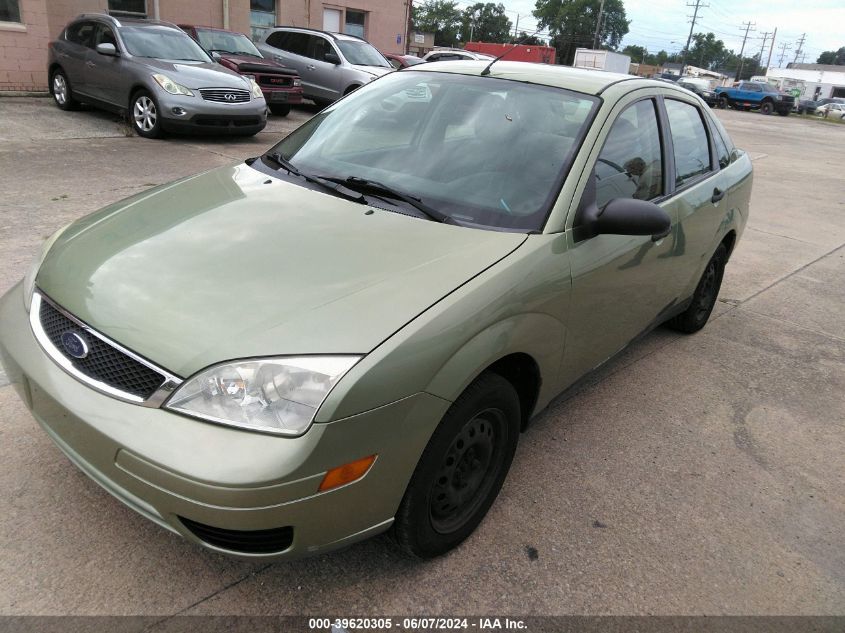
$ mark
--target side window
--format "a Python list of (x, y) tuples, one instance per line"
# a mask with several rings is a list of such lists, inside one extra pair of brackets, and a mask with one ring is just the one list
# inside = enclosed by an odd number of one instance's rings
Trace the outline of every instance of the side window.
[(400, 62), (398, 60), (392, 59), (388, 59), (388, 60), (392, 66), (396, 69), (400, 69), (402, 67)]
[(279, 32), (274, 32), (268, 35), (265, 43), (268, 45), (278, 49), (287, 50), (285, 43), (286, 39), (288, 39), (289, 33), (283, 32), (277, 31)]
[(600, 208), (614, 198), (653, 199), (663, 194), (663, 172), (660, 137), (655, 105), (650, 98), (631, 105), (618, 116), (611, 129), (595, 165), (597, 203)]
[(713, 136), (716, 149), (717, 158), (719, 163), (720, 169), (727, 167), (730, 163), (730, 154), (724, 141), (718, 131), (714, 130), (712, 134)]
[(108, 43), (113, 45), (118, 48), (117, 42), (113, 32), (108, 26), (100, 25), (96, 32), (94, 40), (94, 47), (102, 43)]
[(325, 54), (333, 51), (330, 43), (325, 38), (318, 36), (309, 36), (310, 41), (307, 56), (319, 61), (325, 61)]
[(700, 111), (697, 107), (688, 103), (672, 99), (666, 99), (665, 104), (673, 142), (676, 173), (676, 186), (681, 187), (691, 180), (710, 171), (710, 156), (708, 138)]
[(67, 28), (66, 35), (66, 40), (89, 48), (93, 48), (94, 33), (97, 28), (97, 24), (93, 22), (78, 22)]

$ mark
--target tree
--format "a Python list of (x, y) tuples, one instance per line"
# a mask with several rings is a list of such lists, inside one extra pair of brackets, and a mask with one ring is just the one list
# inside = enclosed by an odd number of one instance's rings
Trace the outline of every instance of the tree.
[(514, 44), (519, 43), (528, 46), (546, 46), (545, 41), (538, 37), (534, 35), (529, 36), (525, 31), (521, 31), (518, 37), (512, 37), (509, 42)]
[(633, 63), (646, 63), (645, 59), (647, 55), (647, 51), (645, 47), (634, 45), (627, 45), (621, 52), (626, 55), (628, 55)]
[(461, 23), (461, 13), (457, 7), (457, 2), (446, 0), (427, 0), (421, 4), (412, 6), (412, 28), (418, 32), (429, 32), (434, 33), (434, 41), (437, 46), (455, 46), (458, 41), (458, 34)]
[[(538, 21), (539, 27), (548, 29), (552, 36), (552, 45), (557, 48), (559, 63), (571, 65), (576, 47), (591, 47), (599, 18), (599, 9), (601, 0), (536, 0), (534, 16)], [(602, 24), (599, 33), (599, 45), (615, 49), (628, 31), (629, 21), (627, 20), (622, 0), (605, 0), (601, 18)]]
[(845, 47), (841, 47), (836, 51), (826, 51), (820, 54), (817, 60), (817, 64), (845, 65)]
[(723, 41), (715, 37), (714, 33), (709, 32), (707, 33), (697, 33), (693, 35), (692, 44), (686, 59), (687, 64), (693, 65), (701, 68), (712, 69), (718, 67), (724, 66), (731, 57), (733, 53), (726, 49)]
[(500, 4), (477, 2), (464, 10), (461, 21), (460, 39), (465, 42), (472, 41), (503, 43), (509, 40), (512, 24), (505, 14), (505, 6)]

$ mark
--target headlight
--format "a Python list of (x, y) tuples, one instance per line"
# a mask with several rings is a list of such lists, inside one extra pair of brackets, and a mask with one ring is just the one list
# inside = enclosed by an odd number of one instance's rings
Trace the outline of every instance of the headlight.
[(306, 356), (240, 361), (218, 365), (202, 371), (181, 385), (166, 404), (165, 408), (201, 419), (251, 430), (283, 435), (300, 435), (309, 427), (319, 407), (338, 380), (359, 360), (360, 356)]
[(295, 78), (292, 85), (295, 87), (300, 87), (301, 85), (301, 79), (299, 78)]
[(250, 77), (251, 88), (252, 98), (263, 98), (263, 94), (259, 85), (254, 79)]
[(60, 236), (70, 225), (70, 223), (57, 231), (45, 240), (42, 244), (38, 252), (32, 261), (23, 281), (24, 305), (27, 312), (29, 312), (37, 274), (50, 249)]
[(152, 74), (154, 80), (167, 92), (175, 95), (194, 96), (191, 90), (186, 87), (175, 82), (165, 75), (161, 74)]

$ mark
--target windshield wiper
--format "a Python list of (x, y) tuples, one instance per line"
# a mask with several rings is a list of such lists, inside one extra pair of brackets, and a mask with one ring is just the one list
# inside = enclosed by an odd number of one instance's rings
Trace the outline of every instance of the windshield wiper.
[(346, 199), (362, 204), (366, 204), (366, 198), (362, 195), (355, 195), (342, 191), (341, 188), (330, 183), (335, 181), (330, 179), (303, 173), (279, 152), (275, 152), (264, 155), (277, 164), (291, 175), (302, 178), (308, 182), (318, 185), (325, 189), (332, 191), (337, 195)]
[(437, 210), (422, 202), (420, 198), (403, 192), (381, 182), (353, 176), (344, 179), (331, 177), (321, 177), (325, 180), (337, 183), (352, 189), (364, 192), (368, 191), (377, 195), (380, 194), (402, 201), (410, 205), (431, 219), (440, 222), (448, 222), (452, 217)]

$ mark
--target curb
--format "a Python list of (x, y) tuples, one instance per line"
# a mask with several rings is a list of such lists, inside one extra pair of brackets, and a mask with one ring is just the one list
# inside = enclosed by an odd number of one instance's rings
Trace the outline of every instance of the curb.
[(34, 97), (43, 98), (52, 96), (48, 91), (6, 91), (0, 90), (0, 98), (7, 97)]

